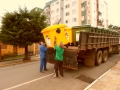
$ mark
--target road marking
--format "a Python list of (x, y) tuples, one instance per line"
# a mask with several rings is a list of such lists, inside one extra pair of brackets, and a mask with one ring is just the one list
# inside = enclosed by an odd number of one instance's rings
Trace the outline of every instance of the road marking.
[(53, 75), (54, 73), (47, 75), (33, 80), (20, 84), (17, 85), (9, 88), (3, 89), (4, 90), (10, 90), (24, 85), (34, 82), (39, 80)]

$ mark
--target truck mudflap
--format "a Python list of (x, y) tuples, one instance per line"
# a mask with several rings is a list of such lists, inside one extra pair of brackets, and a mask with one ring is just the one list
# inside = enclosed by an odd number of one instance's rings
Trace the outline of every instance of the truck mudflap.
[[(77, 50), (75, 49), (68, 49), (66, 48), (64, 52), (64, 58), (63, 63), (63, 67), (75, 70), (78, 70), (78, 66), (77, 55)], [(51, 48), (48, 48), (46, 55), (46, 59), (48, 63), (50, 63), (54, 64), (55, 62), (55, 53), (56, 53), (55, 49)]]

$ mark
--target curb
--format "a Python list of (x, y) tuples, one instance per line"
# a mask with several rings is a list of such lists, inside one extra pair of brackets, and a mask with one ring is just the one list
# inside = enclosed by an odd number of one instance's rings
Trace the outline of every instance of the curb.
[(87, 90), (100, 79), (106, 74), (110, 71), (112, 70), (110, 69), (103, 74), (97, 79), (92, 83), (85, 88), (84, 90)]
[(103, 74), (97, 79), (92, 83), (85, 88), (84, 90), (87, 90), (100, 79), (106, 74), (114, 68), (116, 64), (120, 63), (120, 61), (118, 61), (115, 65), (110, 68), (112, 69), (110, 69)]

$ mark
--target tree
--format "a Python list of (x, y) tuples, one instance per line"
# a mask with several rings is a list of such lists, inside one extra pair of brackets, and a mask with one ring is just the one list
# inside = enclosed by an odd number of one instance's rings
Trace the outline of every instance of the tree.
[(113, 25), (111, 24), (107, 26), (109, 27), (108, 28), (112, 29)]
[(12, 45), (19, 46), (17, 45), (24, 47), (25, 49), (25, 58), (22, 60), (26, 60), (30, 59), (28, 57), (28, 45), (32, 45), (31, 44), (39, 42), (41, 40), (43, 40), (43, 35), (40, 33), (42, 29), (46, 27), (48, 25), (45, 22), (46, 18), (45, 14), (44, 14), (42, 9), (38, 8), (33, 8), (32, 10), (28, 11), (26, 7), (22, 9), (20, 8), (19, 7), (18, 11), (10, 12), (5, 13), (5, 14), (2, 18), (2, 23), (0, 35), (0, 39), (3, 43)]

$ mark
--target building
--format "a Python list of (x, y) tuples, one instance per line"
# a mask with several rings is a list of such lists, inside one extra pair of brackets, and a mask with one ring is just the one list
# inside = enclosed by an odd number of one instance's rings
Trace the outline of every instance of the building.
[(47, 21), (49, 25), (50, 25), (54, 24), (57, 20), (61, 19), (61, 22), (59, 23), (63, 23), (67, 25), (68, 26), (74, 26), (87, 24), (91, 24), (93, 26), (101, 26), (107, 28), (108, 26), (108, 8), (107, 3), (103, 0), (52, 0), (48, 2), (47, 2), (45, 6), (44, 10), (47, 16)]

